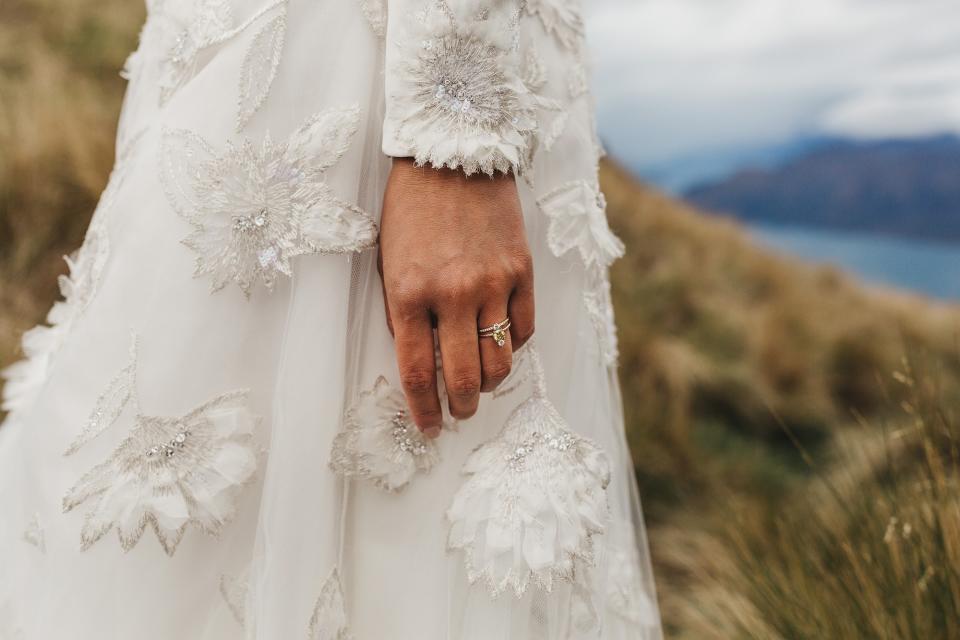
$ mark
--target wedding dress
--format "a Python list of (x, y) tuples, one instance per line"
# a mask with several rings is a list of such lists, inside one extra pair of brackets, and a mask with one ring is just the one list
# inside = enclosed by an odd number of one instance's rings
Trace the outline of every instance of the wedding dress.
[[(25, 360), (7, 370), (4, 407), (9, 413), (0, 435), (0, 638), (32, 640), (293, 640), (477, 640), (660, 639), (659, 618), (615, 376), (617, 353), (607, 270), (624, 249), (608, 227), (597, 181), (597, 143), (584, 59), (583, 26), (576, 0), (150, 0), (140, 45), (123, 70), (130, 83), (118, 131), (116, 165), (81, 248), (71, 258), (48, 323), (24, 335)], [(539, 317), (536, 344), (518, 352), (511, 376), (469, 421), (448, 420), (438, 441), (424, 440), (407, 417), (375, 266), (377, 225), (390, 154), (473, 172), (516, 171), (535, 265)]]

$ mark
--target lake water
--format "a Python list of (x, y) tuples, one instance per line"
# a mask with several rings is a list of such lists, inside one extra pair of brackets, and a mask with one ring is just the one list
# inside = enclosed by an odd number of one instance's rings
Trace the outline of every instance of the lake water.
[(759, 242), (775, 249), (817, 262), (834, 264), (866, 281), (911, 290), (941, 299), (960, 300), (960, 244), (955, 245), (853, 233), (790, 227), (752, 226), (751, 231)]

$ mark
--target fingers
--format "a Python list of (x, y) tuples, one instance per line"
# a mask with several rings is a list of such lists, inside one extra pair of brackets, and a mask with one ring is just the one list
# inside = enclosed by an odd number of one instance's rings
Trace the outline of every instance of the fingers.
[[(480, 337), (481, 379), (481, 392), (491, 392), (509, 375), (512, 365), (512, 349), (510, 331), (502, 333), (503, 345), (498, 345), (496, 334), (485, 337)], [(490, 328), (496, 323), (502, 323), (507, 317), (507, 305), (505, 301), (487, 306), (479, 315), (479, 328)]]
[(474, 415), (478, 406), (482, 380), (476, 320), (476, 314), (457, 310), (455, 314), (441, 315), (438, 322), (438, 329), (444, 381), (451, 415), (458, 419), (466, 419)]
[(437, 388), (436, 365), (432, 324), (428, 313), (425, 309), (421, 314), (413, 315), (402, 318), (394, 318), (395, 342), (401, 383), (405, 393), (412, 419), (422, 432), (432, 438), (439, 436), (443, 418)]
[(519, 350), (535, 333), (535, 312), (534, 289), (532, 262), (527, 260), (518, 274), (517, 284), (510, 298), (508, 308), (511, 325), (510, 333), (513, 351)]

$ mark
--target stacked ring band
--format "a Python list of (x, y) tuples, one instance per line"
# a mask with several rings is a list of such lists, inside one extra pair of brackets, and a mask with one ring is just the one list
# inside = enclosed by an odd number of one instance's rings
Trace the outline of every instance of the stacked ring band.
[(488, 337), (493, 339), (496, 343), (498, 347), (503, 347), (506, 343), (507, 332), (512, 324), (509, 317), (502, 321), (494, 324), (489, 327), (479, 329), (479, 336), (482, 338)]

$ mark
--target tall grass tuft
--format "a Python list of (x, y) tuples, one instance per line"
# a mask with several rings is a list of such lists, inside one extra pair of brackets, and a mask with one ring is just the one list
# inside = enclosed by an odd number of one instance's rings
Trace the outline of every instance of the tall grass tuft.
[(727, 534), (738, 567), (729, 586), (743, 595), (752, 611), (737, 623), (737, 637), (795, 640), (949, 640), (960, 638), (960, 433), (954, 400), (944, 390), (934, 369), (912, 356), (893, 375), (894, 383), (904, 394), (900, 403), (905, 427), (883, 435), (879, 443), (873, 434), (843, 445), (843, 454), (829, 466), (831, 471), (817, 472), (819, 483), (794, 501), (786, 501), (781, 512), (765, 522), (757, 513), (743, 514)]

